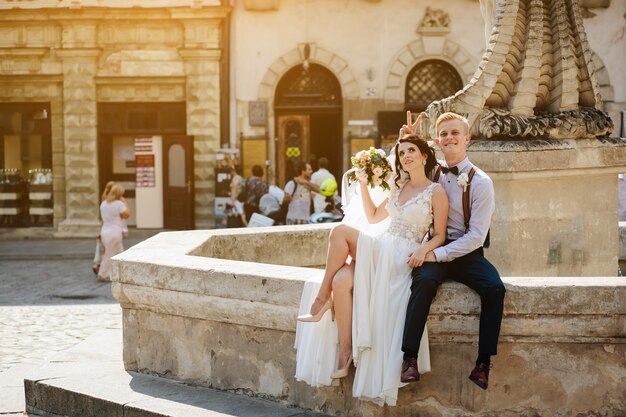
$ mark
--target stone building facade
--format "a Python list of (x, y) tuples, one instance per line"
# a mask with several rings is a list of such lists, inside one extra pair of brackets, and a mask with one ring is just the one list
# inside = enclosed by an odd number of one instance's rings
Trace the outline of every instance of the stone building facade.
[[(405, 110), (422, 111), (432, 100), (454, 94), (472, 79), (486, 47), (484, 18), (480, 10), (495, 2), (458, 0), (441, 3), (392, 0), (338, 2), (330, 0), (258, 1), (237, 2), (233, 14), (233, 62), (236, 115), (233, 144), (243, 150), (244, 169), (246, 165), (246, 145), (265, 139), (270, 178), (282, 185), (289, 176), (290, 162), (303, 157), (314, 162), (320, 156), (327, 156), (336, 175), (348, 168), (349, 155), (355, 150), (370, 145), (383, 146), (389, 143), (405, 118)], [(616, 1), (581, 1), (590, 45), (604, 107), (615, 122), (614, 136), (624, 135), (622, 113), (626, 108), (626, 80), (618, 75), (626, 62), (626, 56), (621, 52), (625, 46), (626, 3)], [(255, 112), (260, 107), (265, 118), (259, 124)]]
[[(227, 80), (228, 24), (230, 8), (218, 0), (176, 1), (25, 1), (1, 0), (0, 5), (0, 126), (2, 138), (2, 182), (0, 216), (3, 226), (14, 227), (48, 226), (59, 236), (96, 236), (99, 228), (98, 209), (101, 193), (107, 181), (114, 180), (124, 183), (131, 210), (138, 202), (135, 187), (135, 137), (149, 138), (154, 148), (151, 185), (163, 191), (163, 201), (148, 202), (146, 218), (161, 210), (150, 226), (158, 228), (200, 228), (213, 226), (211, 203), (215, 192), (215, 154), (220, 145), (222, 110), (223, 81)], [(140, 206), (130, 222), (141, 224)], [(37, 196), (44, 200), (39, 211), (35, 210)]]
[[(245, 177), (253, 164), (263, 164), (269, 181), (283, 186), (292, 173), (291, 166), (298, 158), (314, 162), (323, 155), (336, 175), (347, 169), (349, 156), (356, 148), (391, 145), (406, 110), (421, 111), (432, 101), (456, 92), (472, 79), (485, 49), (485, 26), (479, 1), (453, 0), (443, 3), (420, 0), (355, 0), (341, 3), (335, 0), (127, 0), (0, 0), (0, 170), (0, 228), (27, 228), (26, 235), (39, 225), (59, 236), (94, 236), (98, 229), (98, 206), (102, 189), (109, 179), (123, 182), (134, 214), (131, 226), (176, 229), (214, 227), (220, 148), (237, 148)], [(626, 3), (613, 0), (580, 0), (604, 106), (615, 122), (614, 136), (624, 135), (623, 112), (626, 108), (626, 80), (619, 73), (626, 65), (625, 47)], [(142, 191), (136, 181), (136, 165), (151, 159), (135, 159), (136, 138), (153, 140), (156, 161), (156, 188), (162, 192), (153, 205), (140, 202)], [(27, 186), (13, 184), (18, 172)]]

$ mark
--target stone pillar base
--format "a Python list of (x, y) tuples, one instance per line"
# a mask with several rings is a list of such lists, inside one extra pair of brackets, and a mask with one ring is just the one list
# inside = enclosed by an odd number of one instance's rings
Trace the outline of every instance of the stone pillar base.
[(496, 195), (496, 209), (491, 227), (491, 247), (485, 252), (502, 276), (617, 276), (619, 243), (617, 208), (617, 175), (626, 165), (626, 139), (611, 139), (606, 140), (523, 141), (472, 141), (468, 150), (470, 161), (490, 175), (494, 183)]

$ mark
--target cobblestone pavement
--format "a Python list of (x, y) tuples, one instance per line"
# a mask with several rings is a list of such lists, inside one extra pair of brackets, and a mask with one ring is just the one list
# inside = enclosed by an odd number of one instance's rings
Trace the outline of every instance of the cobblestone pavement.
[[(60, 351), (75, 345), (89, 336), (104, 328), (121, 328), (121, 309), (111, 293), (111, 284), (97, 282), (91, 268), (95, 242), (91, 239), (82, 240), (11, 241), (0, 241), (0, 375), (14, 366), (41, 363)], [(0, 416), (21, 410), (6, 409), (0, 400)], [(125, 241), (125, 247), (130, 247), (140, 240)]]
[(113, 326), (120, 326), (121, 310), (110, 291), (110, 284), (97, 282), (91, 268), (90, 258), (80, 260), (70, 259), (4, 260), (0, 261), (0, 358), (0, 372), (15, 364), (27, 361), (45, 359), (52, 353), (72, 346), (100, 329)]

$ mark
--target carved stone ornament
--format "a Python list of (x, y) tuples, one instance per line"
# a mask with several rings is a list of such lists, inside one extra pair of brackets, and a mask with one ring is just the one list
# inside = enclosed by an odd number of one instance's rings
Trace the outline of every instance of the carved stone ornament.
[(612, 132), (614, 126), (612, 121), (605, 112), (592, 108), (584, 108), (572, 111), (567, 111), (556, 114), (542, 113), (532, 116), (512, 115), (509, 111), (501, 109), (488, 109), (483, 111), (478, 122), (481, 135), (484, 139), (539, 139), (552, 138), (589, 139), (606, 136)]
[(442, 112), (452, 111), (465, 115), (469, 120), (473, 137), (489, 139), (579, 139), (608, 136), (613, 130), (613, 123), (606, 112), (601, 111), (601, 101), (592, 56), (583, 25), (578, 0), (481, 0), (481, 11), (493, 10), (493, 16), (484, 16), (488, 26), (493, 22), (487, 49), (471, 81), (453, 96), (431, 103), (426, 110), (421, 132), (428, 131), (431, 137), (435, 137), (434, 122)]
[(450, 32), (450, 18), (448, 13), (440, 9), (432, 9), (427, 7), (423, 18), (417, 30), (417, 33), (428, 36), (429, 35), (433, 35), (446, 34)]

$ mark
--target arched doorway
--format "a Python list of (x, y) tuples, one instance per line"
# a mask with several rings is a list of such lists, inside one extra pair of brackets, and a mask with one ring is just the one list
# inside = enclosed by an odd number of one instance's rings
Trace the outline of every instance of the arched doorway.
[(337, 178), (342, 168), (342, 97), (340, 84), (335, 76), (326, 68), (317, 64), (310, 64), (307, 70), (301, 65), (292, 68), (282, 77), (277, 86), (274, 100), (276, 120), (276, 129), (278, 141), (276, 148), (277, 184), (282, 187), (294, 174), (293, 167), (296, 162), (301, 160), (311, 163), (315, 170), (317, 166), (317, 160), (321, 157), (326, 157), (329, 161), (329, 169)]
[(455, 68), (447, 62), (435, 59), (432, 59), (421, 62), (411, 69), (406, 79), (405, 94), (405, 109), (414, 112), (419, 112), (424, 111), (431, 102), (454, 95), (455, 93), (463, 88), (463, 83), (461, 77)]

